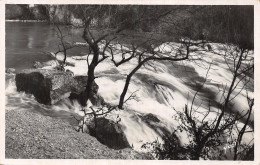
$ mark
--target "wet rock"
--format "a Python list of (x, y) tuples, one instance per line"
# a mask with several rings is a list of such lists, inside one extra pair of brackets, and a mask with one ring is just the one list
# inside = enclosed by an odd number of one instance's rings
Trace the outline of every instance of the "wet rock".
[(207, 44), (206, 47), (208, 51), (212, 51), (212, 48), (210, 44)]
[(97, 125), (95, 129), (95, 126), (94, 121), (90, 122), (92, 123), (88, 125), (90, 133), (90, 135), (95, 136), (102, 144), (106, 145), (111, 148), (116, 149), (121, 149), (130, 147), (130, 146), (124, 133), (120, 125), (111, 120), (104, 118), (97, 118)]
[(15, 73), (15, 69), (13, 68), (7, 68), (6, 67), (5, 72), (9, 74), (14, 73)]
[[(83, 97), (85, 97), (85, 91), (88, 78), (87, 76), (74, 76), (73, 72), (69, 71), (64, 72), (64, 71), (44, 69), (26, 69), (19, 73), (15, 76), (17, 91), (23, 91), (30, 94), (33, 94), (38, 102), (44, 104), (51, 105), (49, 104), (54, 104), (60, 100), (66, 98), (75, 99), (79, 100)], [(94, 81), (90, 95), (90, 100), (93, 105), (101, 105), (104, 101), (102, 97), (96, 94), (98, 90), (98, 86)]]
[(91, 103), (96, 106), (100, 106), (104, 104), (106, 102), (104, 100), (100, 95), (96, 94), (93, 93), (90, 98)]
[[(69, 98), (72, 99), (77, 99), (80, 103), (80, 99), (83, 97), (86, 97), (85, 91), (88, 78), (87, 76), (76, 76), (74, 77), (75, 81), (75, 85), (73, 87), (72, 85), (72, 90), (71, 94)], [(97, 84), (94, 82), (92, 86), (91, 91), (90, 97), (89, 99), (93, 105), (99, 106), (103, 104), (104, 103), (104, 99), (100, 96), (97, 93), (99, 88)]]
[(83, 122), (83, 120), (81, 120), (78, 125), (79, 126), (74, 126), (75, 130), (78, 132), (80, 132), (90, 134), (88, 124), (87, 126), (87, 122)]
[(16, 75), (15, 79), (16, 81), (17, 91), (23, 91), (27, 93), (33, 94), (38, 102), (40, 103), (47, 104), (54, 104), (60, 100), (69, 97), (71, 92), (71, 87), (73, 84), (74, 80), (70, 73), (58, 71), (57, 70), (37, 69), (26, 69), (21, 72), (17, 74)]
[(39, 69), (37, 68), (42, 68), (42, 64), (38, 61), (35, 61), (33, 65), (35, 67), (33, 68)]
[(150, 113), (147, 114), (142, 116), (139, 116), (142, 120), (144, 122), (159, 135), (162, 136), (169, 136), (171, 134), (170, 130), (169, 130), (167, 125), (166, 125), (156, 116)]
[(15, 69), (11, 68), (6, 68), (5, 71), (6, 72), (5, 75), (5, 79), (6, 89), (8, 86), (8, 84), (12, 83), (14, 81), (15, 73)]
[(49, 60), (51, 61), (43, 62), (35, 61), (33, 66), (35, 67), (33, 68), (40, 69), (46, 67), (50, 67), (54, 68), (59, 66), (59, 63), (58, 62), (54, 60)]
[(150, 113), (147, 114), (141, 117), (145, 122), (157, 122), (157, 123), (161, 121), (154, 115)]

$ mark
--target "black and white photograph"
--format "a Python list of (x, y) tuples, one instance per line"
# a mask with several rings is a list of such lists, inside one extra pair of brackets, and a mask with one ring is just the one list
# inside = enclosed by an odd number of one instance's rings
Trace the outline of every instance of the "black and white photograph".
[(5, 160), (40, 160), (55, 159), (68, 160), (72, 159), (115, 160), (162, 160), (168, 160), (171, 165), (175, 160), (210, 161), (248, 162), (254, 165), (256, 158), (256, 141), (255, 126), (258, 130), (255, 120), (255, 81), (255, 43), (256, 32), (255, 19), (255, 5), (235, 4), (216, 5), (202, 4), (197, 5), (189, 4), (86, 4), (87, 2), (80, 4), (30, 3), (22, 4), (18, 3), (4, 3), (4, 10), (4, 40), (2, 39), (5, 51), (3, 64), (5, 72), (2, 78), (5, 88), (1, 95), (5, 95), (3, 103), (4, 127), (3, 152)]

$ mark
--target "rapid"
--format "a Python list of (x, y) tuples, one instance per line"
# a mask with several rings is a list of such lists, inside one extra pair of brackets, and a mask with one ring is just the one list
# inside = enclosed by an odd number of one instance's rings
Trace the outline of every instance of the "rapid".
[[(153, 61), (150, 65), (146, 65), (140, 68), (132, 78), (126, 97), (127, 99), (133, 92), (136, 96), (135, 99), (129, 100), (125, 105), (124, 110), (116, 110), (111, 113), (107, 117), (114, 120), (119, 116), (121, 120), (119, 124), (121, 125), (129, 143), (136, 150), (142, 150), (141, 146), (145, 143), (155, 141), (156, 139), (162, 142), (161, 137), (162, 133), (157, 131), (142, 120), (140, 116), (150, 113), (158, 117), (161, 121), (159, 125), (171, 132), (178, 126), (178, 122), (174, 119), (177, 111), (183, 111), (185, 104), (191, 105), (192, 98), (200, 85), (204, 80), (208, 71), (207, 81), (195, 99), (194, 106), (199, 107), (198, 110), (202, 112), (208, 110), (208, 100), (210, 99), (213, 103), (211, 108), (212, 112), (207, 118), (214, 118), (218, 111), (218, 105), (220, 102), (223, 91), (222, 87), (225, 86), (229, 87), (232, 79), (232, 75), (226, 63), (221, 50), (222, 44), (214, 43), (212, 46), (217, 53), (211, 51), (197, 52), (192, 53), (193, 56), (200, 57), (201, 60), (194, 61), (190, 60), (178, 62), (166, 62), (168, 61), (159, 62)], [(65, 99), (54, 105), (43, 105), (38, 103), (33, 96), (25, 93), (16, 91), (14, 75), (6, 75), (5, 100), (5, 105), (6, 111), (15, 110), (27, 110), (32, 111), (73, 123), (73, 119), (71, 115), (83, 116), (82, 107), (78, 102)], [(123, 89), (126, 77), (137, 64), (137, 60), (133, 60), (117, 67), (115, 67), (111, 60), (108, 58), (98, 65), (95, 71), (96, 78), (95, 80), (99, 87), (98, 94), (102, 96), (106, 102), (114, 105), (118, 104), (120, 95)], [(241, 82), (231, 96), (236, 96), (233, 100), (232, 112), (242, 112), (248, 109), (248, 105), (246, 95), (253, 97), (254, 91), (252, 86), (247, 90), (239, 90), (244, 86)], [(67, 58), (67, 62), (71, 63), (75, 66), (70, 65), (65, 67), (77, 75), (87, 75), (87, 56), (76, 56), (72, 55)], [(176, 43), (165, 43), (155, 48), (162, 52), (167, 53), (171, 52), (173, 47), (179, 45)], [(183, 143), (187, 143), (187, 134), (179, 132), (178, 135)], [(247, 133), (243, 140), (248, 142), (253, 137), (253, 133)], [(58, 54), (56, 59), (62, 59), (64, 55)], [(253, 52), (250, 52), (250, 57), (253, 57)], [(52, 69), (51, 65), (45, 69)], [(250, 121), (253, 121), (253, 113)], [(88, 107), (92, 105), (89, 101)], [(201, 118), (204, 116), (195, 116)], [(92, 59), (90, 54), (89, 60)], [(242, 125), (243, 119), (240, 124)]]

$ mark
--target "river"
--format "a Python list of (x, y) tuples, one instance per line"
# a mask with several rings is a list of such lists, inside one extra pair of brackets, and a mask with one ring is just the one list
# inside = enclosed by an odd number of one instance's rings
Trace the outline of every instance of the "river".
[[(51, 25), (45, 22), (6, 22), (6, 68), (15, 68), (17, 71), (28, 68), (32, 68), (35, 61), (39, 61), (44, 62), (52, 59), (50, 56), (46, 55), (46, 52), (54, 52), (58, 50), (58, 45), (59, 41), (54, 26)], [(62, 26), (61, 28), (66, 35), (70, 35), (66, 39), (71, 42), (72, 41), (78, 41), (80, 42), (84, 40), (81, 37), (81, 30), (71, 27), (66, 27)], [(75, 54), (79, 56), (85, 54), (86, 50), (80, 48), (74, 49), (74, 48), (68, 51), (68, 55), (75, 55)]]
[[(231, 84), (232, 76), (222, 56), (214, 54), (210, 52), (198, 54), (204, 59), (199, 61), (200, 65), (191, 61), (171, 63), (165, 62), (152, 62), (151, 65), (156, 66), (156, 70), (150, 66), (142, 67), (133, 77), (126, 97), (129, 97), (132, 93), (136, 91), (136, 99), (128, 102), (124, 111), (117, 111), (109, 117), (114, 120), (119, 114), (121, 120), (120, 124), (123, 126), (128, 142), (138, 151), (145, 142), (151, 142), (160, 137), (160, 133), (140, 119), (140, 115), (151, 113), (159, 118), (163, 122), (159, 125), (171, 131), (178, 126), (178, 122), (173, 118), (177, 111), (182, 111), (186, 104), (191, 105), (191, 99), (186, 98), (192, 97), (196, 91), (195, 85), (205, 78), (209, 64), (213, 62), (207, 78), (211, 79), (204, 84), (205, 88), (198, 96), (194, 103), (196, 107), (200, 106), (199, 110), (207, 112), (208, 98), (217, 103), (222, 96), (222, 93), (218, 91), (221, 84)], [(6, 68), (14, 68), (18, 71), (27, 68), (32, 68), (34, 61), (49, 61), (51, 57), (42, 52), (52, 52), (56, 50), (58, 41), (53, 26), (43, 23), (18, 23), (8, 22), (6, 25)], [(72, 123), (72, 119), (71, 114), (82, 115), (80, 112), (81, 107), (78, 102), (74, 101), (66, 100), (61, 101), (55, 105), (50, 106), (42, 105), (36, 102), (33, 96), (22, 93), (17, 93), (14, 78), (6, 80), (6, 110), (30, 110), (39, 113), (57, 118), (61, 118)], [(136, 66), (137, 61), (133, 60), (116, 68), (108, 57), (97, 66), (95, 73), (98, 78), (95, 80), (99, 87), (98, 93), (103, 97), (105, 101), (113, 104), (117, 104), (124, 85), (126, 76)], [(85, 54), (87, 50), (78, 48), (69, 51), (70, 57), (67, 59), (75, 64), (75, 67), (67, 66), (66, 69), (70, 69), (76, 75), (87, 75), (87, 64), (86, 60), (76, 60), (80, 58), (86, 58)], [(232, 110), (241, 112), (248, 108), (246, 96), (246, 91), (243, 91), (233, 100), (234, 104)], [(67, 29), (62, 28), (70, 33), (69, 41), (83, 42), (81, 37), (82, 33), (80, 30), (70, 27)], [(218, 110), (216, 105), (212, 105), (209, 118), (214, 118)], [(178, 135), (183, 143), (186, 143), (188, 139), (184, 133), (179, 133)], [(253, 135), (248, 133), (244, 141), (250, 141)], [(217, 49), (222, 45), (218, 44), (212, 44), (213, 47)], [(166, 49), (171, 43), (167, 43), (161, 46)], [(249, 91), (250, 96), (253, 96), (253, 91)], [(238, 88), (233, 95), (240, 91)], [(176, 42), (171, 44), (177, 46)], [(239, 83), (239, 88), (243, 85)], [(77, 59), (73, 56), (78, 56)], [(202, 116), (195, 116), (199, 118)]]

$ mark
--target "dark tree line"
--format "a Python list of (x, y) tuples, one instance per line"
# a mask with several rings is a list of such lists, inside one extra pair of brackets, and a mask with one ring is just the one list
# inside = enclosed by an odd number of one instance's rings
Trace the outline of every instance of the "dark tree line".
[(11, 20), (15, 19), (22, 20), (49, 20), (49, 14), (45, 5), (34, 5), (34, 7), (31, 7), (27, 4), (6, 4), (5, 7), (5, 18), (7, 19), (11, 19)]

